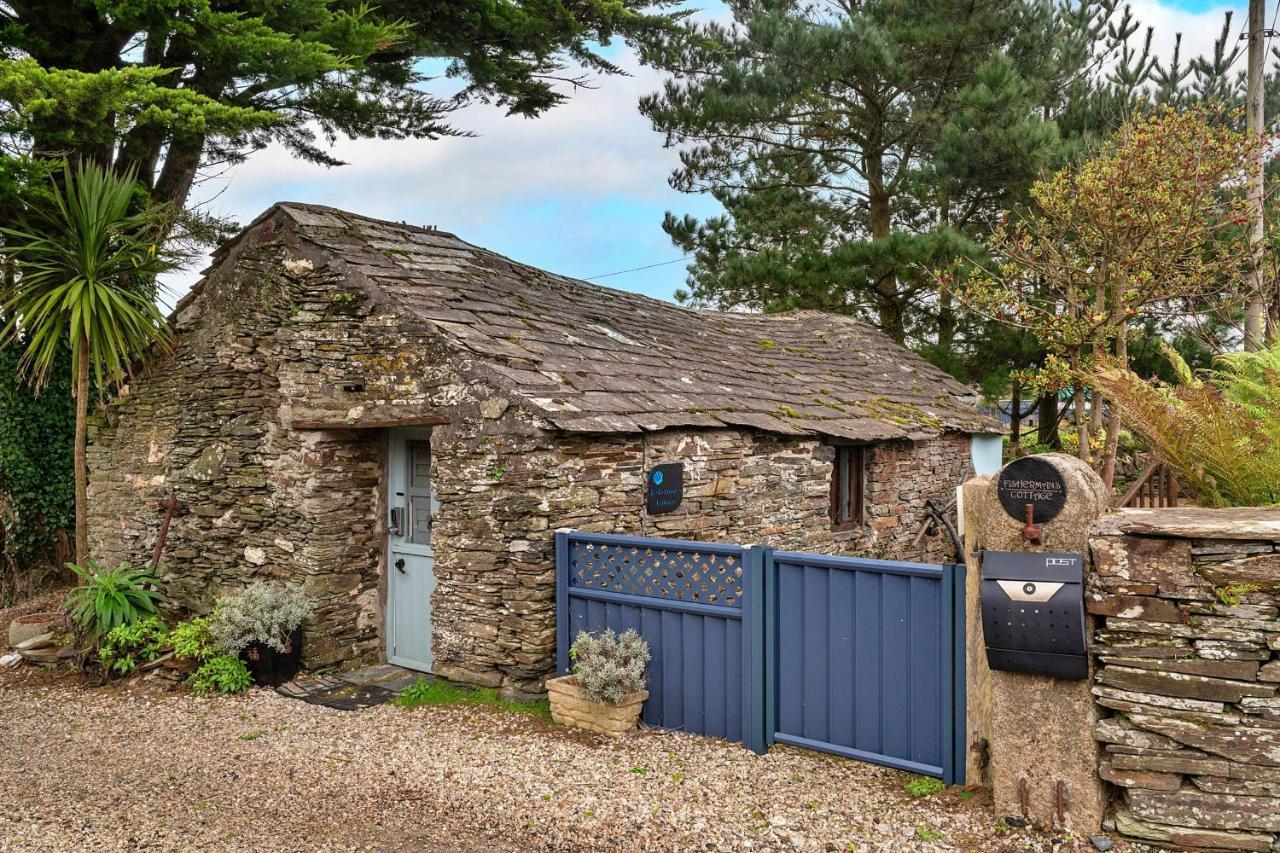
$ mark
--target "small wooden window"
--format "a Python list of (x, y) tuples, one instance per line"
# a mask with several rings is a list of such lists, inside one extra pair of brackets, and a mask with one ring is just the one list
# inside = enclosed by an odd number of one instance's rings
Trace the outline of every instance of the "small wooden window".
[(835, 457), (831, 488), (831, 517), (834, 528), (847, 529), (864, 525), (864, 470), (865, 448), (861, 446), (842, 445), (835, 447)]

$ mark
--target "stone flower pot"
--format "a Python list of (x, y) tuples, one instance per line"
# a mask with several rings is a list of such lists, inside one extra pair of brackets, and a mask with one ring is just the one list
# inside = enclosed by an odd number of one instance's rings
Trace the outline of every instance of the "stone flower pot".
[(26, 640), (52, 631), (63, 623), (64, 617), (61, 612), (46, 612), (15, 617), (10, 623), (8, 630), (8, 639), (10, 647), (15, 647)]
[(251, 644), (242, 651), (241, 655), (256, 684), (263, 686), (278, 686), (294, 679), (301, 667), (302, 646), (303, 638), (302, 632), (299, 627), (293, 631), (286, 643), (284, 652), (278, 652), (265, 644), (255, 643)]
[(627, 695), (617, 704), (595, 701), (587, 697), (585, 689), (579, 684), (576, 676), (568, 675), (549, 679), (546, 683), (552, 717), (556, 723), (592, 732), (613, 736), (618, 736), (636, 729), (642, 707), (649, 694), (645, 689)]

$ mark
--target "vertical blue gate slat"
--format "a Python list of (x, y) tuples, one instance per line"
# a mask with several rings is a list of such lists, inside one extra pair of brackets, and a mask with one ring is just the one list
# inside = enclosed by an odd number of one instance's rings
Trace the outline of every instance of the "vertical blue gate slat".
[(573, 532), (556, 533), (558, 673), (569, 672), (569, 647), (577, 631), (636, 628), (650, 644), (652, 658), (647, 675), (650, 694), (642, 715), (646, 724), (737, 740), (758, 753), (777, 741), (943, 778), (947, 785), (965, 780), (964, 566), (879, 561), (721, 544)]

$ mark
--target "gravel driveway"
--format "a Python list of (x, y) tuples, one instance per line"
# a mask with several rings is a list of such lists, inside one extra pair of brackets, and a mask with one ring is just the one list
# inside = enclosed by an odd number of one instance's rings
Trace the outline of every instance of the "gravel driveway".
[(86, 689), (70, 677), (27, 668), (0, 673), (0, 850), (190, 850), (413, 849), (455, 850), (742, 849), (863, 850), (958, 849), (992, 851), (1074, 849), (1075, 845), (1002, 827), (975, 795), (954, 790), (916, 800), (902, 792), (909, 775), (784, 747), (760, 758), (732, 744), (681, 734), (644, 732), (613, 741), (559, 729), (526, 715), (474, 707), (377, 708), (359, 712), (339, 712), (256, 690), (240, 697), (200, 699), (139, 684)]

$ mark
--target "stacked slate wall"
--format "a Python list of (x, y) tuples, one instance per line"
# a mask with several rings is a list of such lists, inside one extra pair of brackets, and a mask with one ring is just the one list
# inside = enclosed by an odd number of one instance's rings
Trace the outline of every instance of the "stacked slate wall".
[(1280, 835), (1280, 563), (1280, 514), (1248, 510), (1129, 510), (1103, 518), (1090, 540), (1094, 569), (1089, 578), (1089, 610), (1099, 617), (1092, 650), (1097, 662), (1093, 691), (1105, 717), (1097, 724), (1096, 735), (1104, 749), (1099, 775), (1114, 786), (1116, 828), (1121, 834), (1174, 846), (1269, 851)]

